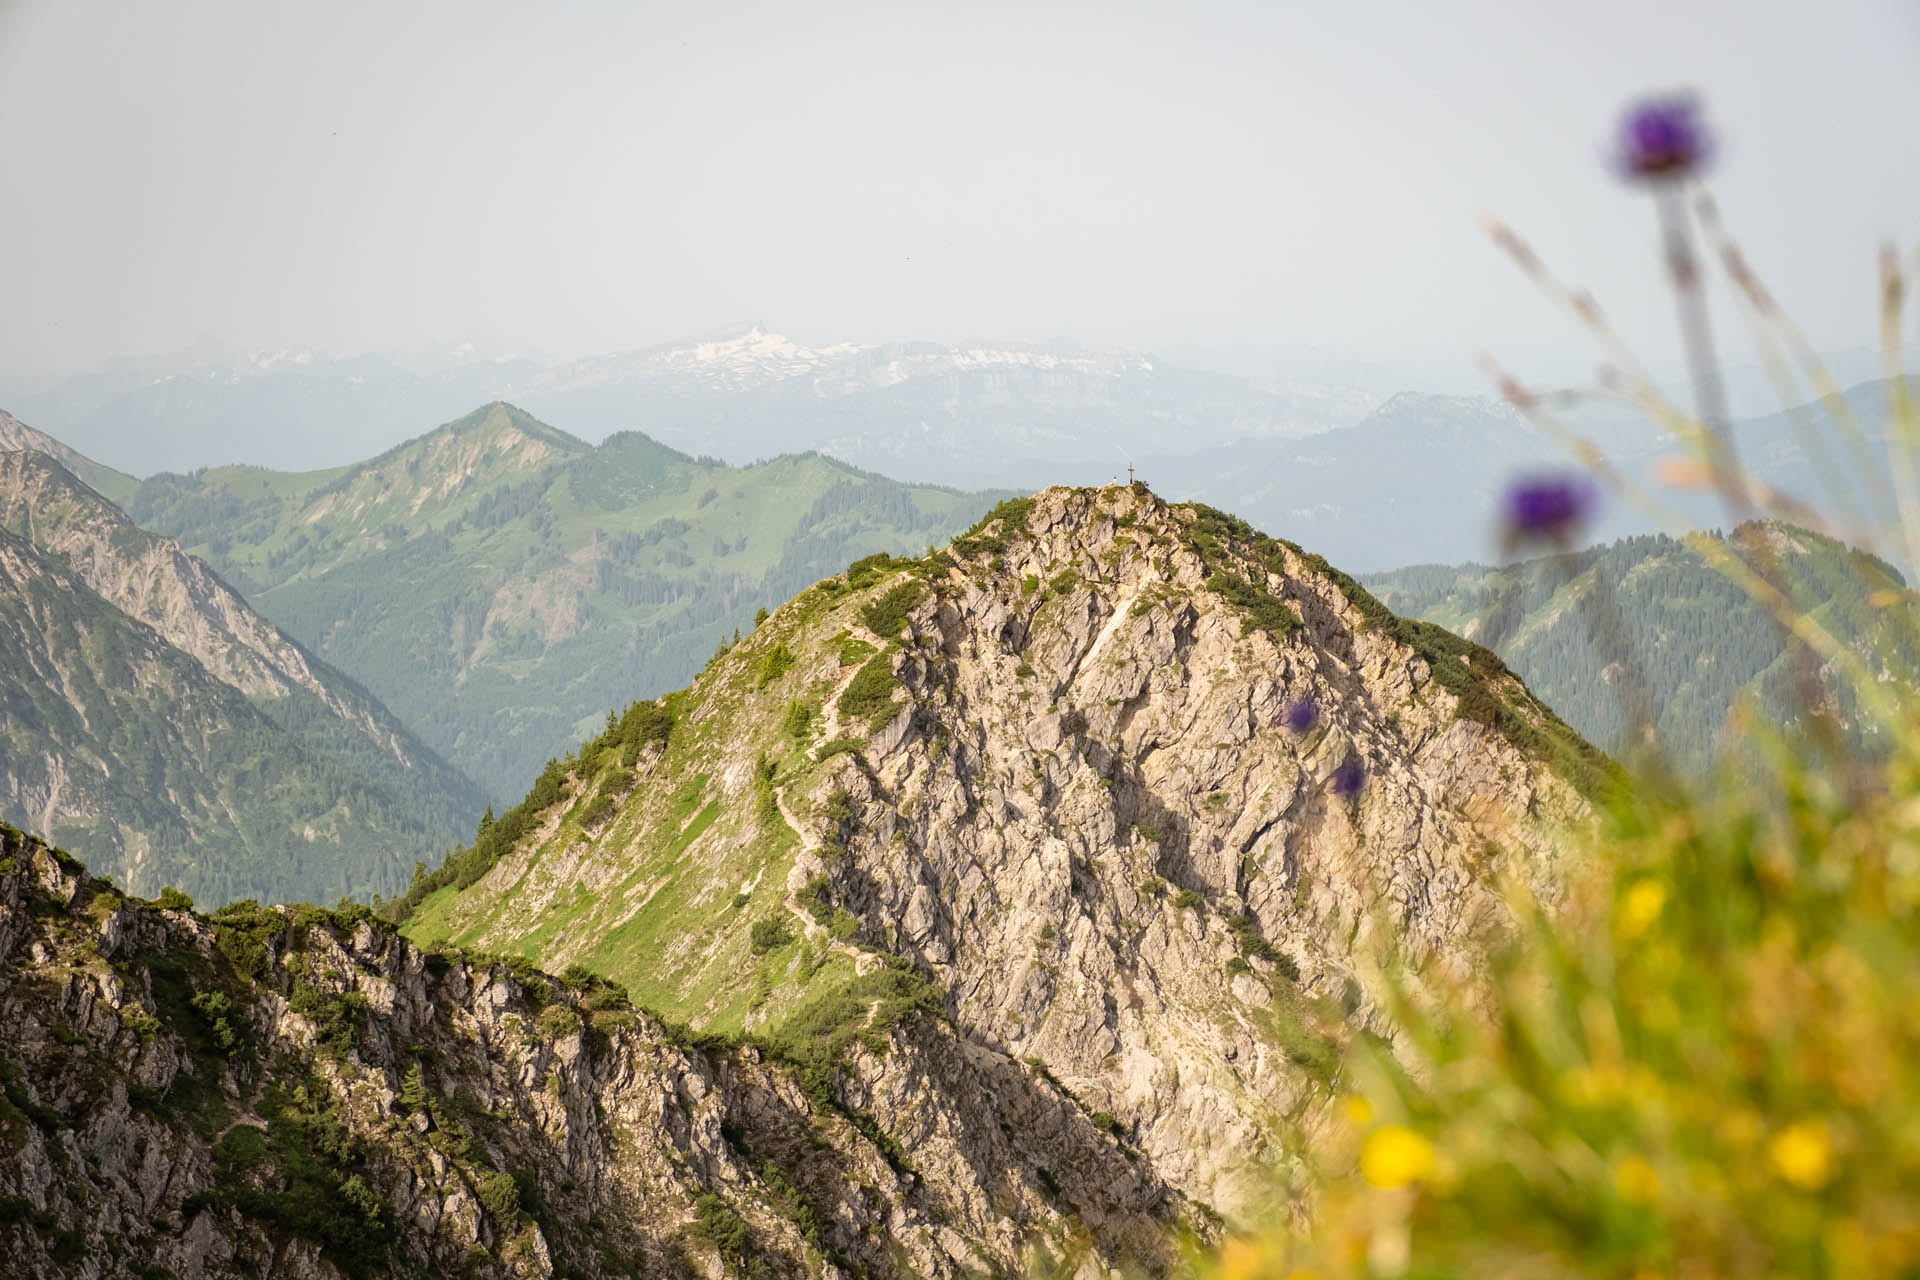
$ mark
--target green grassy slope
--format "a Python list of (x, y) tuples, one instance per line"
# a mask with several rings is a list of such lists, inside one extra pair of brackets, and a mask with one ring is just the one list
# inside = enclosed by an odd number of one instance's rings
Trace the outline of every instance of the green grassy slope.
[(591, 732), (607, 705), (622, 698), (678, 686), (753, 616), (862, 554), (923, 548), (967, 525), (991, 503), (989, 496), (897, 484), (816, 455), (786, 456), (743, 469), (689, 457), (636, 433), (615, 434), (596, 448), (548, 427), (509, 405), (494, 404), (362, 464), (304, 475), (232, 467), (149, 479), (129, 503), (137, 521), (176, 536), (214, 564), (277, 624), (365, 684), (428, 742), (499, 797), (513, 795), (553, 751)]
[[(861, 672), (885, 671), (885, 653), (898, 646), (867, 631), (862, 616), (890, 588), (921, 582), (936, 562), (874, 559), (808, 590), (707, 666), (689, 687), (654, 703), (637, 703), (563, 760), (551, 762), (524, 802), (414, 893), (406, 931), (421, 944), (479, 946), (527, 956), (556, 971), (573, 963), (626, 984), (643, 1007), (729, 1035), (790, 1019), (816, 1001), (838, 999), (878, 958), (848, 943), (851, 922), (800, 894), (789, 904), (789, 874), (799, 853), (832, 821), (831, 802), (817, 810), (804, 800), (882, 708), (896, 707), (894, 679), (860, 681)], [(572, 883), (561, 907), (523, 916), (529, 898), (513, 891), (462, 896), (461, 891), (506, 858), (512, 875), (552, 882), (572, 876), (577, 851), (585, 843), (622, 850), (618, 880)], [(751, 780), (714, 776), (711, 762), (751, 754), (761, 765)], [(815, 929), (800, 925), (794, 905), (817, 916)]]
[[(1508, 567), (1423, 565), (1365, 577), (1364, 582), (1390, 609), (1444, 626), (1490, 645), (1538, 696), (1590, 740), (1614, 752), (1626, 747), (1625, 672), (1595, 633), (1612, 626), (1645, 674), (1660, 741), (1678, 766), (1697, 773), (1718, 754), (1729, 712), (1742, 697), (1755, 697), (1763, 714), (1780, 724), (1803, 715), (1778, 629), (1763, 610), (1684, 542), (1656, 534), (1623, 540), (1561, 560), (1546, 557)], [(1871, 593), (1903, 585), (1891, 566), (1806, 530), (1770, 526), (1796, 601), (1833, 633), (1870, 654), (1895, 634), (1887, 613), (1868, 603)], [(1912, 676), (1914, 654), (1875, 654), (1875, 665)], [(1849, 724), (1855, 720), (1847, 693), (1830, 682), (1828, 692)], [(1609, 592), (1618, 602), (1618, 622), (1605, 602)], [(1609, 590), (1595, 593), (1601, 576)]]

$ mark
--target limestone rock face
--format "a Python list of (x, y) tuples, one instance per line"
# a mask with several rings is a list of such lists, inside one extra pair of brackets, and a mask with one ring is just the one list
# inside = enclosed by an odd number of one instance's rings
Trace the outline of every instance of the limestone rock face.
[[(1409, 954), (1471, 957), (1502, 917), (1492, 862), (1507, 859), (1544, 892), (1552, 883), (1552, 819), (1576, 819), (1585, 803), (1571, 783), (1492, 727), (1466, 717), (1419, 648), (1370, 621), (1346, 586), (1290, 547), (1270, 548), (1270, 564), (1209, 539), (1195, 514), (1112, 489), (1044, 492), (1000, 553), (1001, 569), (928, 597), (914, 612), (897, 673), (913, 696), (912, 729), (870, 742), (867, 770), (847, 769), (841, 783), (853, 800), (851, 857), (829, 873), (867, 930), (931, 970), (964, 1033), (1018, 1058), (1035, 1057), (1089, 1106), (1115, 1117), (1172, 1185), (1229, 1211), (1270, 1189), (1272, 1116), (1296, 1115), (1312, 1095), (1313, 1037), (1387, 1030), (1367, 986), (1382, 937)], [(1230, 572), (1286, 604), (1297, 620), (1282, 636), (1254, 626), (1209, 589)], [(1552, 723), (1481, 650), (1487, 694)]]
[(212, 918), (128, 901), (37, 841), (0, 827), (0, 1084), (0, 1251), (10, 1275), (231, 1277), (414, 1274), (496, 1276), (958, 1275), (1026, 1266), (1033, 1243), (1069, 1218), (1093, 1258), (1165, 1258), (1164, 1229), (1182, 1210), (1149, 1167), (1031, 1070), (930, 1020), (850, 1056), (847, 1088), (836, 1097), (749, 1046), (698, 1041), (632, 1009), (604, 985), (568, 986), (520, 966), (423, 953), (385, 928), (313, 908), (241, 909)]
[[(802, 594), (712, 663), (691, 689), (635, 709), (568, 760), (496, 862), (468, 868), (405, 926), (422, 941), (531, 952), (550, 970), (576, 964), (620, 979), (673, 1016), (712, 1033), (785, 1038), (820, 1027), (824, 986), (858, 992), (885, 972), (914, 972), (936, 993), (942, 1018), (889, 1024), (898, 1053), (838, 1061), (835, 1088), (901, 1143), (918, 1168), (934, 1167), (916, 1145), (950, 1131), (962, 1089), (1021, 1075), (1038, 1094), (997, 1104), (995, 1124), (1035, 1141), (1071, 1109), (1120, 1151), (1036, 1156), (1075, 1230), (1102, 1242), (1116, 1211), (1077, 1200), (1070, 1172), (1134, 1205), (1133, 1185), (1232, 1219), (1273, 1196), (1289, 1140), (1324, 1121), (1343, 1048), (1360, 1034), (1392, 1038), (1375, 972), (1386, 953), (1434, 959), (1468, 976), (1504, 921), (1503, 875), (1552, 896), (1559, 827), (1581, 820), (1612, 767), (1529, 695), (1492, 654), (1433, 626), (1399, 620), (1324, 560), (1205, 508), (1164, 504), (1142, 486), (1050, 491), (1003, 506), (949, 549), (912, 562), (876, 558)], [(998, 1160), (959, 1138), (949, 1178), (992, 1184)], [(980, 1240), (1004, 1239), (989, 1219), (961, 1218)], [(867, 1075), (898, 1059), (912, 1073), (882, 1080)]]

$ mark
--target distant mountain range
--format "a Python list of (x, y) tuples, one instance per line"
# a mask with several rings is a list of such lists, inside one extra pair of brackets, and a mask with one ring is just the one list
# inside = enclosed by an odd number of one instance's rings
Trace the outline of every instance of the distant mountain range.
[(527, 355), (485, 355), (469, 346), (431, 357), (363, 355), (339, 360), (308, 350), (230, 353), (209, 342), (154, 361), (125, 361), (70, 378), (0, 381), (0, 403), (80, 450), (136, 474), (239, 462), (294, 469), (330, 467), (383, 450), (428, 422), (448, 420), (487, 400), (507, 399), (587, 440), (636, 429), (684, 451), (740, 463), (814, 449), (904, 480), (1032, 487), (1071, 473), (1112, 472), (1171, 438), (1217, 444), (1249, 436), (1300, 435), (1359, 420), (1378, 400), (1370, 393), (1313, 383), (1288, 384), (1183, 368), (1134, 352), (1087, 352), (1068, 342), (807, 346), (753, 324), (680, 342), (558, 363)]
[[(415, 860), (432, 858), (467, 831), (484, 800), (475, 785), (423, 746), (377, 701), (261, 618), (204, 564), (169, 539), (142, 532), (118, 509), (46, 452), (0, 451), (0, 817), (87, 847), (100, 870), (149, 895), (168, 883), (210, 900), (319, 898), (392, 891), (406, 883)], [(23, 439), (12, 422), (6, 444)]]
[[(1378, 572), (1416, 562), (1479, 561), (1495, 556), (1500, 498), (1517, 474), (1579, 469), (1566, 450), (1505, 403), (1479, 398), (1404, 393), (1391, 398), (1360, 423), (1299, 439), (1245, 440), (1222, 446), (1180, 447), (1140, 459), (1137, 473), (1170, 497), (1199, 499), (1239, 514), (1255, 526), (1294, 539), (1357, 571)], [(1854, 542), (1878, 541), (1884, 554), (1893, 554), (1892, 513), (1869, 476), (1889, 474), (1887, 383), (1871, 381), (1846, 393), (1846, 409), (1860, 429), (1856, 448), (1817, 405), (1751, 418), (1736, 424), (1733, 435), (1742, 464), (1765, 485), (1816, 507), (1848, 516), (1846, 531)], [(1589, 416), (1578, 425), (1625, 476), (1664, 505), (1683, 528), (1723, 529), (1756, 512), (1731, 515), (1715, 493), (1705, 489), (1671, 489), (1662, 479), (1661, 462), (1691, 456), (1686, 444), (1646, 421)], [(1634, 507), (1607, 497), (1580, 538), (1586, 544), (1669, 530)], [(1839, 468), (1840, 484), (1831, 487), (1823, 478), (1823, 453)]]
[(588, 435), (618, 427), (639, 428), (674, 446), (738, 461), (808, 447), (903, 480), (1029, 488), (1061, 479), (1104, 480), (1172, 438), (1203, 446), (1252, 437), (1303, 436), (1363, 417), (1375, 398), (1345, 388), (1264, 386), (1230, 375), (1184, 369), (1135, 352), (1089, 352), (1063, 341), (1043, 345), (906, 343), (809, 349), (755, 326), (709, 339), (552, 368), (515, 398), (536, 413)]
[[(756, 324), (683, 341), (563, 362), (476, 348), (333, 360), (311, 350), (230, 354), (209, 343), (155, 362), (124, 362), (86, 375), (36, 384), (0, 383), (0, 402), (78, 450), (135, 475), (239, 462), (299, 470), (334, 467), (383, 452), (427, 423), (453, 420), (479, 403), (504, 399), (585, 443), (635, 430), (686, 454), (738, 464), (813, 450), (899, 481), (1026, 491), (1051, 483), (1103, 483), (1134, 468), (1160, 492), (1233, 510), (1259, 527), (1288, 534), (1359, 570), (1487, 558), (1496, 499), (1517, 471), (1570, 466), (1566, 452), (1508, 406), (1487, 397), (1376, 392), (1391, 371), (1284, 353), (1183, 351), (1189, 365), (1134, 351), (1087, 351), (1068, 341), (806, 345)], [(1794, 415), (1772, 412), (1739, 424), (1742, 455), (1766, 483), (1803, 498), (1830, 501)], [(1588, 410), (1581, 425), (1629, 474), (1651, 483), (1655, 460), (1686, 452), (1680, 443), (1624, 410)], [(1884, 460), (1884, 384), (1863, 383), (1850, 394), (1876, 456)], [(1681, 519), (1709, 528), (1733, 522), (1709, 494), (1668, 494)], [(1604, 540), (1659, 530), (1636, 510), (1603, 511), (1587, 536)], [(125, 475), (88, 481), (117, 497), (132, 488)], [(1865, 497), (1856, 485), (1843, 500), (1858, 507)], [(1337, 380), (1304, 376), (1320, 368)]]
[(866, 554), (924, 549), (970, 524), (995, 496), (895, 483), (817, 454), (789, 455), (743, 469), (688, 456), (639, 433), (619, 433), (594, 446), (497, 402), (363, 463), (306, 474), (233, 467), (149, 478), (127, 502), (139, 524), (173, 535), (208, 560), (259, 609), (316, 653), (353, 673), (420, 735), (499, 798), (516, 793), (549, 756), (594, 730), (609, 704), (683, 684), (735, 630), (752, 628), (754, 615)]

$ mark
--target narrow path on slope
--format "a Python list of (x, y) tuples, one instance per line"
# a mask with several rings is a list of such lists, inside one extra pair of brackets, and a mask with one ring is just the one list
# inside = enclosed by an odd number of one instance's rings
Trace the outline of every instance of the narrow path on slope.
[[(831, 742), (838, 737), (842, 728), (838, 710), (838, 701), (869, 658), (853, 664), (849, 670), (837, 680), (823, 701), (819, 734), (822, 742)], [(857, 639), (874, 647), (877, 652), (885, 652), (888, 643), (863, 626), (856, 623), (848, 628), (849, 638)]]
[[(782, 903), (799, 923), (803, 934), (811, 943), (825, 946), (828, 950), (847, 956), (854, 965), (856, 973), (863, 976), (876, 970), (880, 964), (879, 956), (835, 938), (808, 913), (789, 884)], [(824, 846), (818, 838), (810, 835), (807, 827), (794, 816), (787, 802), (784, 787), (775, 787), (774, 792), (777, 807), (783, 820), (800, 840), (803, 852), (818, 857)]]

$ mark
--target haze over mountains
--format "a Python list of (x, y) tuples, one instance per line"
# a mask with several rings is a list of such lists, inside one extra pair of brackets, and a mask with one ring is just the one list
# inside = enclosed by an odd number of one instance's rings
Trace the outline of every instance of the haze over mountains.
[(737, 463), (816, 449), (901, 480), (1032, 488), (1059, 478), (1059, 468), (1112, 470), (1169, 436), (1219, 444), (1244, 436), (1302, 434), (1357, 420), (1378, 400), (1372, 393), (1305, 380), (1284, 384), (1173, 366), (1141, 352), (1089, 352), (1064, 339), (1042, 345), (975, 342), (952, 346), (923, 342), (808, 346), (754, 324), (666, 345), (560, 362), (525, 354), (486, 354), (469, 345), (436, 355), (365, 355), (336, 360), (309, 350), (230, 353), (209, 341), (169, 357), (121, 362), (68, 378), (0, 380), (0, 395), (14, 412), (79, 450), (137, 474), (240, 462), (296, 470), (338, 465), (371, 454), (490, 400), (506, 399), (590, 442), (619, 430), (641, 430), (676, 448)]
[[(1289, 531), (1351, 570), (1380, 571), (1414, 562), (1488, 559), (1494, 498), (1516, 471), (1569, 466), (1566, 451), (1509, 407), (1483, 395), (1440, 395), (1394, 386), (1395, 371), (1326, 357), (1187, 348), (1183, 365), (1144, 352), (1084, 350), (1072, 343), (801, 343), (755, 324), (660, 346), (561, 362), (478, 347), (332, 360), (310, 350), (230, 354), (213, 345), (52, 381), (0, 383), (13, 411), (40, 431), (131, 476), (248, 462), (284, 470), (328, 469), (373, 456), (497, 398), (588, 444), (635, 429), (683, 453), (739, 464), (814, 450), (898, 481), (1026, 492), (1051, 483), (1105, 483), (1133, 466), (1161, 492), (1230, 509), (1264, 528)], [(1824, 498), (1815, 464), (1792, 417), (1772, 408), (1748, 418), (1737, 433), (1759, 478), (1801, 498)], [(1686, 449), (1631, 414), (1594, 408), (1579, 423), (1631, 475), (1650, 483), (1653, 461)], [(1657, 531), (1638, 511), (1603, 510), (1591, 536), (1611, 538)], [(1849, 393), (1873, 441), (1883, 433), (1884, 399), (1872, 382)], [(1710, 498), (1670, 494), (1681, 518), (1710, 527), (1728, 520)], [(118, 499), (131, 489), (124, 478), (88, 480)], [(1842, 373), (1870, 367), (1855, 353), (1840, 353)], [(1750, 389), (1743, 403), (1778, 404)]]
[[(689, 678), (762, 610), (861, 556), (937, 545), (991, 504), (996, 494), (896, 482), (814, 452), (743, 467), (690, 455), (633, 430), (595, 444), (497, 402), (364, 461), (314, 472), (279, 472), (238, 465), (138, 479), (83, 455), (34, 425), (0, 414), (0, 443), (52, 458), (129, 513), (120, 546), (137, 525), (178, 539), (273, 628), (363, 687), (379, 714), (416, 736), (415, 754), (452, 762), (420, 811), (430, 819), (388, 844), (377, 872), (350, 861), (329, 870), (320, 897), (348, 890), (391, 892), (414, 859), (469, 831), (477, 795), (502, 804), (571, 743), (592, 735), (610, 696), (656, 694)], [(1514, 470), (1561, 466), (1559, 450), (1510, 408), (1475, 398), (1400, 393), (1358, 421), (1297, 439), (1274, 435), (1141, 457), (1136, 473), (1169, 494), (1208, 498), (1353, 570), (1378, 574), (1415, 562), (1464, 562), (1457, 588), (1420, 578), (1438, 594), (1404, 598), (1404, 608), (1455, 627), (1469, 627), (1498, 496)], [(978, 358), (951, 349), (807, 349), (759, 330), (573, 367), (542, 384), (555, 396), (571, 396), (581, 417), (622, 397), (630, 408), (645, 398), (665, 423), (732, 404), (752, 427), (751, 407), (953, 389), (951, 422), (1039, 404), (1046, 380), (1125, 382), (1162, 377), (1147, 359), (1034, 349)], [(1887, 458), (1885, 386), (1865, 383), (1846, 398), (1861, 430), (1855, 446), (1818, 436), (1796, 412), (1749, 420), (1735, 438), (1757, 476), (1782, 490), (1817, 499), (1836, 462), (1853, 509), (1871, 511), (1879, 488), (1857, 464)], [(1653, 629), (1660, 664), (1700, 664), (1712, 677), (1696, 687), (1675, 674), (1669, 706), (1695, 706), (1716, 723), (1735, 694), (1778, 658), (1752, 649), (1755, 633), (1689, 632), (1676, 649), (1663, 632), (1672, 592), (1627, 595), (1633, 625)], [(1554, 703), (1603, 744), (1618, 745), (1604, 692), (1534, 653), (1539, 628), (1526, 627), (1496, 644)], [(63, 792), (69, 814), (55, 821), (55, 775), (18, 771), (11, 781), (15, 819), (66, 833), (83, 813), (104, 813), (107, 778)], [(1001, 439), (984, 429), (947, 438), (978, 466), (1018, 476), (1037, 437), (1002, 417)], [(1678, 445), (1647, 427), (1594, 430), (1626, 472), (1647, 479)], [(21, 600), (73, 569), (26, 544), (11, 549), (10, 572)], [(155, 831), (200, 829), (183, 815), (220, 789), (204, 780), (133, 825)], [(1683, 517), (1710, 528), (1726, 514), (1709, 493), (1664, 495)], [(105, 723), (165, 721), (139, 690), (111, 691), (121, 701)], [(1589, 536), (1639, 536), (1647, 529), (1638, 513), (1604, 508)], [(33, 743), (36, 759), (59, 761), (81, 749), (67, 729)], [(1711, 741), (1680, 726), (1668, 736), (1690, 764), (1710, 755)], [(97, 584), (99, 618), (151, 619)], [(181, 714), (202, 724), (239, 723), (236, 703)], [(247, 882), (261, 896), (283, 896), (293, 883), (275, 872)], [(96, 839), (111, 851), (131, 847), (132, 829)], [(130, 798), (121, 813), (149, 813), (151, 796)], [(350, 842), (355, 824), (314, 826)], [(950, 471), (952, 460), (930, 444), (928, 456)], [(362, 764), (353, 787), (378, 786)], [(309, 806), (324, 815), (346, 792)], [(259, 840), (231, 835), (258, 858)], [(833, 378), (846, 395), (820, 400)], [(210, 669), (249, 697), (259, 692)], [(90, 723), (78, 698), (66, 711)]]

